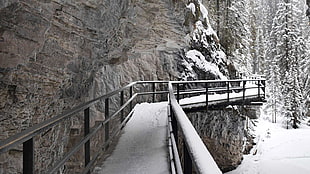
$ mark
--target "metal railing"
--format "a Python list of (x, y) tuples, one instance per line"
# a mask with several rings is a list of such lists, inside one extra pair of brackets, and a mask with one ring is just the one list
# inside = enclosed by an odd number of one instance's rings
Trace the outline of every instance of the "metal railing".
[[(208, 106), (208, 94), (214, 92), (227, 93), (227, 98), (222, 102), (229, 102), (231, 98), (229, 94), (234, 90), (243, 91), (242, 99), (246, 100), (245, 90), (252, 88), (258, 88), (258, 97), (264, 97), (265, 93), (260, 95), (261, 88), (265, 92), (265, 79), (252, 79), (246, 80), (233, 80), (223, 81), (219, 80), (197, 81), (181, 81), (177, 82), (159, 81), (140, 81), (131, 83), (124, 87), (109, 93), (77, 106), (63, 113), (25, 130), (0, 142), (0, 154), (5, 152), (21, 144), (23, 145), (23, 174), (31, 174), (35, 172), (34, 155), (34, 137), (39, 134), (52, 127), (74, 116), (75, 113), (83, 112), (84, 118), (84, 137), (67, 152), (55, 165), (50, 167), (46, 173), (55, 173), (75, 154), (84, 146), (84, 169), (82, 173), (89, 173), (99, 155), (99, 153), (91, 157), (90, 148), (90, 144), (91, 138), (95, 136), (103, 127), (105, 131), (105, 141), (101, 149), (106, 149), (113, 139), (117, 135), (133, 114), (133, 103), (137, 96), (152, 95), (152, 102), (155, 102), (157, 95), (168, 94), (169, 108), (169, 121), (168, 125), (169, 149), (171, 168), (172, 173), (192, 173), (193, 165), (196, 173), (203, 173), (214, 174), (221, 173), (213, 159), (180, 105), (178, 104), (181, 95), (192, 94), (197, 95), (206, 94), (206, 106)], [(100, 101), (104, 101), (105, 109), (105, 120), (101, 121), (90, 129), (90, 108)], [(119, 97), (119, 107), (112, 115), (110, 112), (110, 98), (113, 96)], [(120, 117), (120, 126), (116, 128), (110, 134), (110, 121), (116, 117)], [(178, 147), (180, 142), (178, 140), (180, 135), (183, 135), (183, 160), (180, 160)], [(247, 81), (255, 82), (258, 87), (245, 87)], [(188, 85), (192, 83), (191, 87), (196, 87), (189, 89), (179, 89), (184, 84)], [(126, 115), (124, 111), (126, 107), (129, 107), (129, 111)], [(139, 92), (135, 92), (135, 88), (139, 88)], [(183, 161), (183, 168), (180, 162)], [(172, 86), (176, 86), (176, 91)], [(158, 91), (159, 84), (161, 85)], [(127, 97), (124, 93), (127, 92)], [(205, 86), (202, 88), (198, 87)]]
[[(206, 94), (205, 104), (208, 109), (208, 97), (210, 92), (214, 92), (227, 94), (227, 98), (219, 100), (228, 105), (231, 99), (229, 94), (233, 91), (242, 92), (242, 101), (246, 100), (245, 92), (248, 89), (258, 89), (256, 97), (260, 99), (265, 99), (265, 79), (251, 79), (247, 80), (230, 80), (224, 81), (218, 80), (196, 81), (191, 81), (169, 82), (169, 108), (168, 112), (169, 118), (168, 128), (169, 132), (168, 136), (169, 138), (169, 149), (172, 173), (182, 174), (180, 173), (190, 174), (194, 172), (200, 174), (220, 174), (222, 173), (211, 155), (190, 121), (183, 110), (179, 102), (182, 95), (192, 94), (197, 95)], [(246, 87), (246, 82), (253, 82), (258, 86), (250, 87)], [(191, 89), (180, 89), (181, 85), (191, 86)], [(181, 148), (183, 151), (182, 160), (179, 154)], [(182, 138), (181, 147), (180, 146), (179, 138)], [(200, 87), (204, 85), (204, 89)], [(183, 166), (180, 162), (183, 161)], [(263, 94), (260, 93), (262, 89)], [(176, 90), (172, 87), (175, 86)]]
[[(84, 137), (76, 144), (53, 166), (48, 169), (46, 173), (55, 173), (76, 153), (84, 146), (84, 169), (82, 173), (90, 173), (91, 168), (95, 162), (99, 155), (99, 153), (92, 157), (90, 151), (90, 141), (103, 127), (105, 131), (105, 142), (103, 145), (102, 149), (105, 149), (111, 142), (131, 116), (133, 112), (133, 103), (137, 96), (152, 95), (152, 102), (155, 102), (156, 95), (169, 93), (166, 91), (156, 91), (156, 85), (159, 84), (167, 85), (169, 81), (136, 81), (124, 87), (109, 93), (77, 106), (54, 117), (31, 127), (0, 142), (0, 154), (8, 151), (11, 149), (16, 147), (21, 144), (23, 145), (23, 174), (31, 174), (35, 173), (34, 146), (35, 141), (34, 137), (48, 129), (74, 116), (75, 113), (83, 112), (84, 118)], [(105, 120), (101, 121), (91, 128), (90, 127), (90, 108), (100, 101), (104, 101), (105, 107)], [(120, 107), (111, 115), (109, 107), (111, 97), (118, 95), (120, 103)], [(119, 128), (110, 133), (110, 128), (109, 124), (114, 117), (120, 117), (121, 122)], [(134, 93), (134, 88), (144, 89), (145, 85), (151, 85), (151, 91), (148, 91)], [(124, 110), (128, 105), (130, 111), (125, 117)], [(126, 102), (125, 99), (125, 91), (129, 93)]]
[[(210, 80), (202, 81), (204, 80), (196, 81), (190, 81), (172, 82), (176, 87), (176, 98), (179, 103), (181, 97), (183, 98), (191, 96), (200, 95), (204, 95), (207, 97), (204, 101), (206, 106), (208, 106), (210, 102), (220, 102), (224, 104), (227, 104), (238, 99), (244, 102), (248, 98), (257, 98), (264, 102), (265, 96), (265, 79), (239, 79), (235, 80), (225, 80), (227, 81), (219, 80)], [(214, 100), (210, 100), (210, 96), (217, 93), (226, 94), (226, 98)], [(252, 89), (257, 89), (257, 93), (249, 95), (250, 94), (246, 95), (246, 91)], [(242, 95), (238, 97), (231, 97), (232, 92), (238, 93), (242, 93)], [(185, 89), (181, 89), (181, 86), (187, 86)], [(188, 90), (188, 86), (192, 87)], [(247, 84), (251, 84), (248, 87)], [(187, 104), (181, 105), (183, 106)]]
[[(172, 84), (173, 83), (169, 83), (169, 100), (170, 110), (169, 114), (170, 114), (169, 124), (172, 128), (172, 133), (171, 133), (173, 148), (173, 155), (175, 160), (179, 158), (178, 150), (176, 149), (179, 136), (179, 129), (183, 136), (183, 172), (187, 174), (192, 173), (193, 168), (191, 164), (194, 164), (195, 171), (200, 174), (220, 174), (222, 173), (213, 159), (213, 158), (209, 152), (193, 126), (190, 121), (181, 107), (178, 103), (173, 91), (174, 91)], [(180, 160), (176, 160), (173, 168), (175, 168), (175, 173), (182, 173), (180, 164)]]

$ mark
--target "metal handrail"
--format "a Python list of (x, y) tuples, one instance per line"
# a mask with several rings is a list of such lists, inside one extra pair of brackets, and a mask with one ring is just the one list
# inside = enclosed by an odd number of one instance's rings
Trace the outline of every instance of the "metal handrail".
[[(184, 138), (184, 144), (183, 148), (187, 150), (187, 152), (191, 159), (183, 159), (189, 163), (193, 163), (195, 167), (197, 173), (204, 174), (222, 174), (222, 173), (215, 162), (213, 158), (207, 149), (205, 145), (197, 133), (195, 129), (179, 104), (178, 104), (175, 96), (173, 91), (172, 81), (169, 84), (169, 103), (171, 106), (172, 111), (170, 111), (175, 121), (172, 125), (177, 125), (180, 129), (183, 134)], [(174, 127), (174, 137), (178, 137), (177, 129), (178, 128)], [(186, 173), (192, 170), (190, 166), (188, 170), (184, 166), (184, 172)], [(187, 154), (182, 154), (185, 156)], [(190, 162), (186, 160), (192, 161)]]
[[(55, 125), (71, 117), (75, 114), (79, 112), (84, 111), (84, 136), (82, 140), (78, 143), (60, 160), (52, 167), (48, 171), (48, 173), (52, 173), (56, 171), (74, 154), (84, 145), (85, 157), (85, 169), (83, 173), (89, 173), (92, 164), (94, 164), (94, 160), (98, 158), (98, 154), (90, 160), (90, 140), (104, 125), (107, 138), (104, 147), (106, 147), (113, 138), (117, 133), (117, 132), (112, 135), (112, 137), (109, 136), (109, 127), (108, 125), (110, 121), (124, 110), (126, 106), (130, 105), (130, 109), (132, 109), (132, 103), (135, 98), (140, 95), (153, 95), (153, 103), (155, 100), (155, 95), (160, 94), (165, 94), (169, 91), (156, 91), (156, 84), (164, 84), (169, 82), (167, 81), (137, 81), (129, 84), (121, 88), (89, 101), (79, 105), (54, 117), (33, 126), (4, 140), (0, 141), (0, 154), (6, 152), (11, 149), (18, 145), (23, 144), (23, 173), (34, 173), (34, 137)], [(105, 101), (106, 114), (106, 119), (95, 126), (90, 130), (89, 125), (89, 114), (90, 116), (89, 108), (101, 100)], [(112, 114), (109, 114), (109, 98), (120, 93), (123, 98), (121, 98), (121, 104), (120, 108)], [(142, 85), (144, 84), (148, 85), (151, 84), (152, 86), (152, 92), (147, 92), (133, 93), (133, 89), (135, 85)], [(124, 104), (124, 91), (130, 88), (130, 97)], [(121, 127), (127, 122), (132, 113), (131, 111), (126, 117), (126, 118), (122, 120)]]
[(184, 84), (193, 83), (191, 84), (196, 83), (216, 83), (231, 82), (242, 82), (246, 81), (244, 82), (255, 81), (264, 81), (267, 79), (262, 78), (260, 79), (241, 79), (225, 80), (203, 80), (187, 81), (168, 81), (171, 82), (173, 84)]
[[(178, 103), (180, 93), (179, 84), (201, 83), (205, 84), (214, 83), (226, 83), (228, 86), (217, 90), (227, 92), (228, 102), (230, 90), (239, 89), (245, 91), (245, 83), (248, 81), (258, 81), (258, 94), (260, 97), (260, 88), (265, 89), (265, 79), (244, 79), (240, 80), (229, 80), (225, 81), (221, 80), (210, 80), (188, 81), (139, 81), (133, 82), (121, 88), (79, 105), (52, 118), (35, 125), (0, 142), (0, 154), (5, 152), (23, 143), (23, 173), (34, 173), (34, 136), (39, 134), (57, 124), (71, 117), (78, 112), (84, 111), (84, 137), (59, 161), (54, 166), (49, 169), (50, 172), (55, 172), (74, 154), (84, 145), (85, 161), (85, 168), (83, 173), (89, 173), (92, 165), (93, 165), (99, 154), (95, 155), (90, 161), (90, 139), (103, 127), (105, 127), (106, 137), (104, 148), (108, 145), (113, 138), (121, 129), (116, 130), (110, 138), (109, 132), (109, 122), (118, 115), (121, 114), (122, 126), (127, 122), (133, 113), (132, 106), (133, 100), (138, 96), (149, 95), (153, 95), (153, 103), (155, 100), (155, 96), (161, 94), (165, 94), (169, 93), (169, 103), (171, 110), (170, 112), (171, 120), (169, 124), (172, 129), (169, 136), (173, 154), (174, 154), (174, 162), (177, 173), (180, 173), (180, 162), (177, 150), (174, 148), (177, 146), (178, 138), (178, 124), (184, 135), (185, 145), (184, 149), (188, 149), (189, 155), (193, 162), (197, 172), (202, 174), (206, 171), (210, 171), (210, 169), (205, 169), (202, 164), (206, 164), (201, 161), (201, 155), (199, 155), (198, 151), (202, 151), (208, 157), (207, 160), (212, 170), (216, 170), (214, 174), (218, 172), (214, 164), (215, 162), (207, 150), (179, 104)], [(106, 119), (98, 123), (91, 129), (89, 127), (89, 119), (90, 113), (89, 108), (103, 99), (104, 100), (105, 106), (105, 113)], [(117, 94), (121, 94), (121, 105), (118, 110), (111, 114), (109, 114), (109, 98)], [(152, 91), (134, 93), (134, 89), (135, 85), (144, 85), (142, 84), (151, 85)], [(206, 97), (208, 97), (208, 92), (217, 91), (213, 88), (208, 89), (208, 85), (206, 85), (206, 89), (202, 91), (195, 89), (190, 89), (199, 94), (206, 91)], [(156, 91), (156, 84), (168, 84), (168, 90), (160, 91)], [(229, 82), (243, 82), (243, 88), (230, 87)], [(123, 120), (123, 111), (129, 104), (131, 112)], [(124, 91), (129, 89), (129, 99), (124, 103)], [(177, 85), (177, 90), (173, 90), (173, 85)], [(208, 98), (206, 98), (206, 104), (208, 104)], [(176, 98), (174, 93), (178, 94)], [(194, 137), (194, 141), (190, 140)], [(243, 95), (243, 100), (245, 99)], [(186, 174), (186, 166), (185, 169)]]
[(111, 92), (105, 95), (96, 98), (85, 103), (79, 105), (59, 115), (47, 120), (42, 122), (19, 133), (0, 142), (0, 153), (6, 152), (7, 151), (11, 148), (15, 147), (18, 144), (20, 144), (28, 140), (38, 134), (60, 122), (63, 120), (68, 118), (74, 114), (84, 110), (92, 105), (96, 104), (99, 101), (110, 97), (138, 83), (139, 82), (133, 82), (126, 86), (117, 90)]
[[(227, 93), (227, 98), (218, 101), (224, 101), (228, 106), (230, 97), (229, 95), (230, 91), (235, 90), (243, 90), (243, 95), (239, 98), (245, 101), (249, 95), (245, 96), (245, 91), (248, 89), (258, 89), (258, 95), (250, 95), (260, 98), (265, 98), (265, 79), (243, 79), (241, 80), (229, 80), (225, 81), (219, 80), (211, 80), (189, 81), (180, 81), (169, 82), (168, 89), (169, 87), (169, 106), (170, 104), (169, 118), (170, 116), (168, 128), (171, 123), (172, 131), (173, 136), (171, 136), (171, 144), (176, 144), (180, 135), (178, 132), (178, 128), (182, 132), (183, 138), (183, 170), (185, 171), (180, 172), (178, 163), (174, 162), (175, 166), (171, 167), (176, 170), (172, 173), (192, 173), (192, 164), (197, 174), (220, 174), (222, 173), (215, 162), (213, 158), (209, 152), (193, 126), (180, 105), (179, 106), (180, 95), (185, 94), (200, 94), (205, 93), (206, 97), (206, 110), (208, 107), (208, 92), (221, 92), (223, 91)], [(205, 88), (180, 90), (180, 85), (185, 84), (198, 84), (201, 83), (205, 85)], [(226, 84), (225, 87), (220, 87), (220, 89), (212, 88), (207, 87), (211, 83), (222, 83)], [(169, 150), (173, 153), (175, 159), (179, 157), (178, 152), (178, 148), (174, 146), (171, 147), (176, 149)], [(257, 81), (257, 86), (251, 87), (246, 87), (245, 84), (249, 81), (253, 82)], [(242, 82), (240, 87), (230, 87), (230, 82)], [(174, 84), (177, 88), (176, 90), (172, 89)], [(259, 94), (261, 89), (263, 90), (263, 94)], [(233, 99), (231, 97), (231, 102)]]

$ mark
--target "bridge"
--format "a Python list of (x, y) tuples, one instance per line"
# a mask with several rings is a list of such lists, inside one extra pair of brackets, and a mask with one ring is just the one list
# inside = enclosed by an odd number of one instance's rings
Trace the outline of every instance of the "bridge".
[[(34, 157), (35, 149), (35, 137), (40, 135), (50, 128), (73, 117), (78, 113), (83, 113), (84, 119), (84, 137), (69, 150), (65, 153), (63, 157), (47, 170), (46, 173), (57, 173), (75, 153), (80, 153), (83, 148), (84, 168), (81, 173), (125, 173), (169, 173), (176, 174), (185, 173), (218, 174), (222, 173), (213, 159), (208, 150), (187, 117), (185, 112), (194, 112), (202, 109), (206, 110), (222, 108), (231, 105), (261, 105), (265, 100), (265, 79), (241, 79), (239, 80), (212, 80), (190, 81), (140, 81), (134, 82), (124, 87), (77, 106), (50, 119), (42, 122), (0, 142), (0, 154), (4, 153), (22, 144), (23, 152), (23, 174), (31, 174), (35, 173), (35, 161)], [(122, 132), (114, 151), (103, 163), (102, 167), (97, 167), (93, 171), (94, 165), (100, 156), (100, 153), (91, 154), (91, 141), (101, 130), (104, 130), (104, 142), (102, 146), (94, 150), (105, 152), (114, 140)], [(94, 127), (90, 127), (90, 107), (104, 101), (105, 120), (96, 123)], [(111, 97), (118, 98), (119, 104), (116, 109), (111, 110)], [(111, 122), (117, 118), (117, 123)]]

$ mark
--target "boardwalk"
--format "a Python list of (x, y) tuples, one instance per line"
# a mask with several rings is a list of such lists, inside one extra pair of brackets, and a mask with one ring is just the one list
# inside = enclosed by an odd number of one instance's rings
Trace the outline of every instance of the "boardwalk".
[[(42, 134), (47, 130), (60, 123), (83, 112), (84, 118), (84, 135), (82, 139), (69, 149), (59, 161), (55, 162), (54, 166), (50, 166), (46, 173), (54, 173), (60, 170), (73, 155), (78, 153), (80, 149), (84, 148), (84, 169), (82, 173), (89, 173), (93, 167), (100, 154), (98, 153), (92, 155), (90, 143), (96, 134), (103, 129), (108, 133), (104, 135), (105, 141), (101, 148), (106, 148), (109, 143), (117, 136), (120, 129), (126, 122), (132, 115), (132, 117), (122, 131), (122, 135), (112, 154), (104, 162), (102, 166), (96, 167), (94, 173), (100, 174), (103, 173), (131, 174), (142, 173), (191, 173), (193, 169), (198, 173), (218, 174), (222, 173), (187, 117), (183, 109), (187, 107), (192, 108), (211, 105), (225, 107), (229, 105), (240, 105), (258, 103), (264, 102), (265, 94), (265, 79), (254, 79), (246, 80), (240, 79), (224, 81), (220, 80), (184, 81), (141, 81), (133, 82), (121, 88), (89, 101), (81, 104), (71, 109), (31, 127), (0, 142), (0, 154), (5, 153), (19, 145), (23, 144), (23, 173), (27, 174), (31, 174), (35, 173), (35, 147), (36, 140), (35, 136)], [(158, 95), (168, 95), (170, 111), (168, 115), (168, 102), (148, 104), (146, 103), (136, 105), (135, 109), (124, 115), (126, 108), (132, 108), (132, 104), (138, 96), (147, 96), (151, 96), (152, 101), (155, 102)], [(104, 113), (107, 118), (90, 128), (90, 119), (92, 115), (90, 108), (100, 101), (104, 101)], [(117, 97), (121, 104), (113, 114), (110, 110), (111, 97)], [(114, 127), (108, 124), (114, 119), (118, 119), (122, 122)], [(182, 98), (188, 94), (197, 96), (195, 97)], [(184, 143), (179, 143), (178, 138), (183, 138)], [(181, 149), (184, 155), (179, 155)], [(177, 103), (178, 99), (183, 108)], [(200, 87), (198, 88), (188, 88), (186, 87)]]
[(97, 167), (94, 173), (99, 174), (113, 174), (111, 173), (124, 174), (161, 174), (170, 173), (168, 164), (167, 131), (167, 103), (154, 103), (152, 104), (144, 103), (136, 106), (133, 116), (124, 129), (116, 148), (110, 157), (108, 157), (103, 166), (99, 168)]

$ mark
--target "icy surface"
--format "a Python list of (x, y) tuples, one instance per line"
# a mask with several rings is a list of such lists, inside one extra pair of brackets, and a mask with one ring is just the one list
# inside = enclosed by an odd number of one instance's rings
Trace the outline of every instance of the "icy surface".
[(226, 173), (227, 174), (293, 174), (291, 173), (300, 174), (310, 174), (310, 126), (304, 126), (299, 129), (286, 129), (280, 124), (274, 124), (262, 119), (261, 118), (255, 132), (256, 136), (257, 146), (253, 148), (251, 154), (244, 156), (244, 159), (242, 163), (236, 170)]
[(168, 159), (167, 136), (167, 103), (154, 103), (152, 104), (144, 103), (136, 105), (133, 116), (124, 128), (124, 132), (121, 136), (116, 148), (110, 157), (108, 157), (101, 168), (97, 167), (93, 173), (100, 174), (160, 174), (169, 173)]

